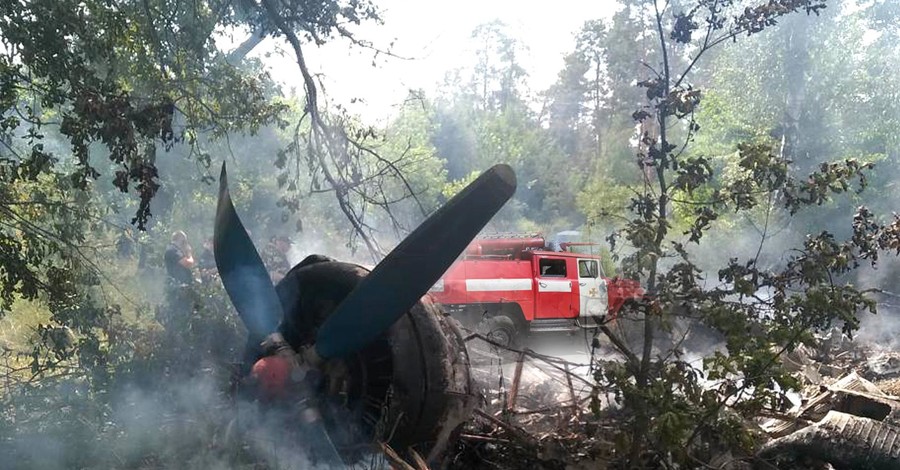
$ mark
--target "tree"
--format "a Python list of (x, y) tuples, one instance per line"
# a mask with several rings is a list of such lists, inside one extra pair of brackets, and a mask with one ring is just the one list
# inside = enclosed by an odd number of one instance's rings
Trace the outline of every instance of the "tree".
[(525, 70), (518, 64), (518, 55), (522, 52), (523, 48), (518, 41), (508, 35), (505, 30), (506, 25), (497, 20), (477, 26), (472, 33), (472, 39), (480, 45), (476, 50), (476, 60), (470, 86), (474, 95), (479, 97), (481, 109), (487, 111), (499, 110), (504, 111), (513, 105), (521, 105), (522, 99), (519, 88), (526, 75)]
[[(658, 60), (648, 61), (638, 85), (644, 91), (646, 102), (632, 114), (639, 126), (637, 162), (646, 179), (642, 188), (635, 188), (628, 207), (636, 215), (611, 237), (611, 242), (627, 241), (634, 251), (622, 261), (625, 274), (645, 279), (647, 294), (635, 309), (642, 317), (642, 340), (634, 350), (614, 328), (601, 328), (625, 361), (605, 363), (596, 375), (600, 389), (612, 389), (623, 407), (618, 415), (623, 429), (616, 440), (622, 461), (632, 468), (664, 463), (690, 466), (707, 461), (720, 449), (743, 450), (752, 456), (753, 437), (741, 422), (765, 409), (779, 409), (786, 402), (782, 391), (796, 387), (796, 381), (780, 367), (780, 356), (802, 344), (815, 343), (814, 333), (838, 324), (849, 333), (858, 327), (857, 313), (874, 310), (875, 303), (843, 277), (862, 263), (876, 259), (880, 251), (897, 251), (900, 219), (882, 223), (863, 206), (850, 222), (852, 236), (842, 241), (827, 231), (810, 236), (788, 261), (769, 270), (757, 264), (759, 253), (749, 259), (732, 258), (710, 276), (695, 263), (691, 244), (699, 245), (720, 215), (752, 210), (770, 203), (791, 214), (829, 200), (832, 194), (864, 189), (871, 164), (852, 159), (823, 163), (808, 177), (796, 177), (789, 172), (789, 163), (767, 142), (737, 143), (737, 172), (728, 178), (716, 178), (708, 156), (685, 153), (699, 129), (694, 116), (705, 95), (689, 83), (695, 68), (705, 53), (721, 44), (771, 28), (790, 12), (820, 13), (825, 2), (801, 0), (764, 3), (731, 13), (732, 1), (703, 1), (684, 5), (649, 2)], [(698, 367), (683, 357), (684, 334), (673, 328), (683, 318), (717, 331), (724, 344)], [(688, 211), (683, 232), (675, 230), (675, 208)]]
[[(737, 160), (732, 157), (735, 144), (744, 141), (771, 142), (783, 157), (791, 161), (791, 174), (801, 175), (814, 169), (822, 162), (851, 158), (879, 164), (880, 170), (872, 175), (872, 186), (882, 188), (878, 197), (866, 197), (869, 208), (878, 214), (894, 210), (882, 203), (891, 200), (892, 185), (885, 178), (895, 166), (896, 134), (887, 129), (897, 122), (893, 110), (886, 108), (897, 87), (897, 79), (881, 65), (897, 56), (897, 49), (884, 41), (891, 30), (879, 24), (880, 11), (873, 5), (840, 15), (843, 5), (838, 8), (829, 8), (818, 18), (809, 18), (804, 15), (786, 18), (778, 29), (768, 34), (746, 38), (741, 48), (721, 48), (710, 58), (710, 66), (701, 72), (709, 86), (704, 92), (704, 103), (697, 115), (697, 123), (702, 128), (688, 153), (708, 155), (715, 172), (733, 172), (737, 167)], [(850, 229), (841, 217), (861, 204), (858, 197), (841, 199), (824, 205), (817, 210), (785, 217), (773, 212), (769, 218), (769, 233), (787, 234), (818, 226), (841, 236), (849, 235)], [(808, 35), (804, 63), (788, 58), (797, 51), (789, 47), (799, 28)], [(737, 224), (762, 231), (767, 211), (755, 211), (751, 217), (732, 218)], [(803, 85), (805, 98), (799, 105), (787, 95), (794, 95), (798, 76)], [(783, 124), (788, 114), (798, 116), (790, 125)], [(894, 286), (880, 285), (890, 291)], [(802, 64), (804, 71), (795, 70)]]
[(586, 154), (582, 149), (584, 137), (583, 122), (585, 106), (589, 93), (589, 87), (585, 77), (591, 65), (576, 53), (566, 55), (564, 68), (559, 74), (557, 82), (545, 93), (546, 101), (544, 113), (547, 124), (552, 136), (558, 142), (565, 154), (574, 156)]
[[(326, 220), (322, 231), (340, 238), (358, 214), (390, 207), (408, 191), (422, 192), (421, 180), (398, 184), (403, 169), (440, 174), (434, 161), (419, 156), (399, 162), (402, 137), (390, 137), (384, 145), (390, 161), (371, 149), (381, 140), (339, 109), (327, 107), (310, 75), (299, 105), (280, 95), (259, 62), (245, 57), (262, 39), (279, 36), (299, 45), (296, 54), (302, 65), (302, 47), (341, 36), (370, 48), (350, 32), (353, 24), (378, 19), (371, 2), (305, 1), (37, 1), (0, 4), (0, 314), (15, 303), (15, 317), (34, 306), (41, 323), (31, 350), (3, 349), (4, 388), (0, 393), (0, 436), (5, 454), (27, 466), (36, 460), (20, 460), (12, 435), (60, 431), (64, 445), (61, 467), (139, 465), (124, 461), (106, 464), (107, 449), (95, 453), (91, 442), (113, 443), (123, 432), (111, 406), (118, 387), (137, 384), (174, 399), (184, 372), (196, 373), (200, 361), (222, 361), (239, 346), (240, 332), (220, 290), (193, 289), (192, 309), (172, 331), (162, 331), (154, 320), (154, 260), (138, 271), (130, 261), (117, 259), (112, 246), (132, 219), (139, 229), (199, 228), (190, 235), (198, 252), (205, 227), (197, 220), (210, 220), (216, 204), (208, 168), (221, 157), (238, 160), (240, 193), (237, 202), (263, 243), (282, 215), (273, 206), (295, 209), (276, 197), (279, 180), (265, 169), (289, 143), (300, 142), (297, 153), (284, 154), (297, 171), (294, 190), (304, 199), (317, 198), (305, 189), (327, 172), (324, 196), (337, 195), (347, 213), (343, 222), (323, 205), (310, 212), (308, 221)], [(221, 49), (221, 35), (250, 30), (249, 38), (232, 51)], [(348, 183), (355, 174), (373, 193), (352, 193)], [(387, 194), (388, 202), (364, 198)], [(369, 236), (369, 227), (359, 226), (361, 236)], [(111, 205), (130, 215), (111, 213)], [(155, 237), (148, 244), (167, 243)], [(251, 138), (260, 131), (266, 140)]]
[[(240, 129), (252, 131), (276, 118), (282, 107), (269, 102), (262, 89), (263, 74), (229, 65), (215, 45), (214, 30), (218, 24), (232, 24), (237, 14), (226, 2), (195, 5), (164, 1), (118, 2), (40, 1), (2, 3), (0, 11), (0, 213), (0, 311), (5, 311), (16, 299), (41, 300), (49, 310), (49, 323), (39, 326), (41, 340), (33, 346), (31, 369), (36, 376), (49, 368), (74, 360), (101, 387), (110, 374), (109, 342), (118, 308), (108, 304), (102, 284), (110, 285), (99, 262), (104, 241), (112, 230), (122, 230), (107, 219), (108, 209), (98, 190), (106, 185), (137, 196), (132, 222), (143, 230), (150, 219), (150, 203), (159, 188), (157, 161), (176, 144), (184, 141), (198, 161), (208, 166), (211, 157), (199, 146), (198, 132), (219, 134)], [(63, 331), (75, 332), (73, 341), (53, 340)]]
[(574, 163), (580, 167), (587, 167), (587, 162), (605, 159), (605, 136), (610, 124), (610, 84), (607, 59), (609, 53), (607, 37), (608, 26), (600, 20), (591, 20), (586, 22), (576, 36), (576, 44), (574, 52), (566, 56), (564, 68), (559, 75), (558, 81), (545, 94), (548, 100), (547, 109), (547, 119), (549, 128), (566, 153), (574, 157)]
[[(243, 1), (177, 2), (166, 0), (110, 2), (38, 1), (0, 6), (3, 47), (0, 56), (0, 140), (5, 161), (4, 183), (32, 182), (43, 175), (70, 180), (74, 190), (89, 191), (103, 176), (122, 192), (132, 191), (140, 198), (133, 221), (142, 230), (149, 224), (151, 201), (160, 189), (158, 163), (184, 144), (190, 158), (206, 169), (214, 159), (208, 150), (216, 140), (235, 132), (256, 132), (265, 124), (285, 125), (285, 102), (273, 98), (274, 90), (258, 63), (244, 63), (245, 56), (267, 36), (285, 36), (294, 47), (305, 81), (305, 105), (295, 130), (305, 135), (288, 147), (288, 153), (306, 160), (313, 182), (322, 177), (358, 236), (364, 240), (373, 254), (379, 251), (355, 205), (374, 200), (375, 194), (365, 193), (353, 180), (378, 180), (364, 188), (376, 191), (384, 177), (405, 179), (397, 166), (379, 157), (365, 140), (374, 137), (373, 131), (354, 123), (350, 117), (322, 111), (317, 89), (303, 59), (301, 41), (320, 44), (340, 35), (365, 48), (374, 46), (354, 36), (348, 25), (380, 20), (371, 2)], [(222, 51), (216, 41), (220, 30), (250, 29), (250, 37), (233, 51)], [(295, 210), (304, 194), (297, 173), (291, 173), (295, 195), (282, 199), (283, 207)], [(35, 264), (33, 273), (45, 270), (37, 258), (21, 259), (13, 249), (3, 266)], [(25, 289), (30, 297), (34, 291), (21, 285), (21, 276), (13, 276), (3, 287), (5, 294)], [(41, 248), (45, 253), (61, 253), (52, 243)], [(174, 201), (177, 195), (163, 189), (166, 201)], [(369, 159), (382, 161), (372, 174)], [(37, 236), (34, 243), (42, 243), (46, 236)], [(171, 204), (155, 204), (165, 211)]]
[[(128, 218), (140, 231), (153, 227), (156, 232), (188, 227), (211, 214), (215, 198), (201, 188), (212, 179), (208, 167), (223, 156), (246, 161), (246, 182), (256, 182), (238, 203), (254, 213), (260, 238), (280, 228), (275, 225), (295, 218), (303, 199), (316, 199), (312, 189), (335, 197), (345, 217), (343, 222), (326, 210), (308, 211), (309, 221), (325, 220), (320, 233), (345, 235), (347, 222), (375, 256), (381, 250), (365, 217), (380, 223), (379, 209), (390, 223), (411, 226), (414, 222), (407, 207), (402, 220), (394, 216), (393, 203), (420, 196), (423, 183), (405, 179), (404, 170), (422, 173), (436, 169), (434, 161), (415, 156), (406, 161), (397, 136), (384, 148), (390, 159), (379, 154), (380, 137), (337, 108), (328, 110), (302, 57), (303, 46), (344, 36), (360, 47), (373, 47), (348, 29), (363, 21), (378, 21), (378, 13), (370, 2), (242, 1), (177, 2), (168, 0), (114, 1), (40, 1), (4, 3), (0, 8), (0, 247), (0, 313), (18, 299), (39, 302), (50, 310), (44, 330), (73, 330), (75, 342), (54, 342), (44, 332), (33, 353), (35, 373), (65, 364), (107, 377), (116, 366), (111, 359), (121, 321), (119, 302), (129, 300), (107, 294), (120, 288), (121, 280), (111, 281), (108, 246), (123, 236), (145, 246), (166, 242), (124, 235)], [(259, 62), (245, 58), (265, 37), (287, 37), (305, 77), (305, 93), (299, 106), (282, 97)], [(222, 50), (219, 34), (250, 30), (249, 37), (234, 50)], [(272, 160), (286, 170), (281, 181), (268, 176), (260, 164)], [(261, 131), (283, 148), (267, 148), (244, 138)], [(199, 247), (205, 234), (202, 229), (192, 232), (192, 242)], [(109, 209), (134, 211), (125, 221)], [(279, 184), (289, 192), (283, 198), (273, 196)], [(422, 217), (428, 208), (417, 202), (414, 210)], [(289, 118), (292, 134), (284, 137)], [(276, 203), (285, 213), (270, 210)]]
[[(525, 74), (517, 59), (521, 47), (515, 39), (508, 36), (501, 22), (492, 22), (476, 28), (472, 35), (477, 47), (474, 63), (448, 74), (444, 93), (435, 100), (437, 125), (432, 140), (438, 155), (445, 160), (452, 188), (478, 170), (501, 161), (512, 165), (523, 184), (519, 187), (514, 202), (495, 219), (495, 224), (506, 229), (526, 231), (551, 230), (579, 225), (582, 219), (570, 202), (584, 178), (562, 148), (572, 144), (553, 137), (563, 131), (555, 110), (550, 130), (541, 126), (541, 117), (534, 112), (527, 99), (529, 92), (525, 84)], [(575, 75), (569, 74), (575, 82), (580, 79)], [(559, 93), (570, 92), (559, 87)]]

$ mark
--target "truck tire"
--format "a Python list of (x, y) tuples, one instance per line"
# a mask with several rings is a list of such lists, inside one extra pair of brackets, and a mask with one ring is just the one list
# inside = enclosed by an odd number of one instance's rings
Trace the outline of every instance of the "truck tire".
[(497, 315), (485, 319), (476, 327), (477, 331), (497, 343), (503, 346), (513, 348), (518, 344), (518, 335), (515, 323), (512, 319), (505, 315)]

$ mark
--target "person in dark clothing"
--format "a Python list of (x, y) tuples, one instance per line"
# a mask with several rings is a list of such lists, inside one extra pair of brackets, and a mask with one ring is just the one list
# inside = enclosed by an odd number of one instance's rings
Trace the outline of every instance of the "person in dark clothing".
[(193, 282), (193, 275), (191, 270), (194, 266), (195, 262), (191, 248), (187, 241), (186, 234), (182, 231), (176, 231), (172, 236), (171, 242), (167, 248), (165, 255), (165, 261), (166, 271), (169, 277), (170, 282), (176, 284), (189, 284)]
[(186, 234), (182, 231), (177, 231), (172, 234), (171, 242), (167, 248), (164, 257), (167, 276), (166, 290), (167, 306), (161, 312), (160, 322), (165, 326), (171, 324), (173, 320), (184, 317), (191, 307), (190, 294), (189, 290), (194, 281), (192, 269), (195, 263), (191, 246), (188, 244)]

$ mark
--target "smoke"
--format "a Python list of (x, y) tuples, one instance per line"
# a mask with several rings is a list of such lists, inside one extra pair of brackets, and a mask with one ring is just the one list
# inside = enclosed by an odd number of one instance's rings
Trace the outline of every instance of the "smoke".
[(318, 234), (309, 232), (303, 232), (294, 238), (292, 246), (288, 253), (288, 257), (291, 265), (295, 265), (301, 261), (309, 255), (318, 254), (335, 257), (336, 255), (334, 246), (328, 246), (323, 239), (318, 236)]
[[(900, 273), (900, 259), (888, 254), (879, 259), (874, 267), (866, 261), (861, 262), (859, 268), (849, 274), (835, 279), (836, 284), (850, 283), (860, 289), (878, 289), (867, 296), (877, 303), (877, 314), (872, 314), (865, 310), (858, 312), (859, 328), (851, 338), (841, 332), (842, 324), (838, 323), (829, 331), (821, 332), (817, 335), (823, 342), (825, 346), (837, 351), (845, 351), (850, 348), (857, 348), (861, 351), (869, 351), (868, 367), (874, 369), (894, 368), (900, 371), (900, 363), (895, 364), (887, 360), (893, 357), (892, 351), (900, 350), (900, 297), (897, 293), (897, 280)], [(693, 261), (704, 270), (705, 288), (721, 285), (715, 272), (730, 258), (737, 258), (739, 262), (755, 258), (759, 252), (757, 267), (764, 270), (776, 271), (782, 268), (792, 256), (799, 254), (795, 250), (801, 247), (807, 233), (815, 233), (821, 230), (830, 230), (834, 233), (840, 233), (841, 224), (850, 224), (850, 216), (839, 220), (812, 220), (808, 223), (794, 225), (791, 220), (772, 220), (766, 231), (761, 231), (759, 226), (747, 222), (742, 229), (735, 227), (725, 230), (710, 230), (700, 245), (687, 246)], [(701, 328), (691, 327), (701, 334), (690, 334), (682, 358), (696, 367), (702, 364), (702, 359), (716, 352), (725, 352), (723, 343), (713, 334)], [(760, 296), (765, 299), (768, 294), (760, 292)]]
[(853, 338), (857, 343), (864, 344), (875, 350), (883, 351), (888, 350), (896, 351), (900, 349), (900, 306), (896, 297), (885, 295), (878, 295), (877, 314), (864, 313), (860, 315), (860, 327)]
[(251, 398), (235, 393), (235, 368), (227, 364), (238, 361), (245, 342), (241, 325), (217, 282), (196, 285), (175, 301), (164, 287), (164, 269), (153, 267), (136, 269), (134, 259), (119, 288), (136, 295), (132, 300), (156, 306), (156, 321), (144, 317), (130, 318), (116, 329), (116, 341), (110, 341), (110, 352), (96, 356), (102, 363), (65, 364), (31, 380), (23, 369), (23, 358), (9, 351), (0, 358), (0, 378), (0, 468), (53, 470), (73, 468), (96, 469), (137, 468), (220, 469), (272, 468), (283, 469), (329, 468), (313, 461), (305, 446), (311, 439), (288, 414), (265, 408)]
[[(513, 408), (520, 410), (538, 410), (556, 406), (571, 405), (574, 401), (582, 401), (589, 397), (593, 389), (590, 347), (579, 341), (581, 335), (546, 334), (542, 336), (526, 338), (522, 346), (527, 353), (521, 357), (522, 365), (518, 365), (519, 355), (515, 352), (493, 346), (477, 338), (472, 338), (467, 344), (472, 364), (471, 369), (473, 380), (485, 400), (488, 410), (497, 410), (510, 406), (509, 399), (515, 394), (516, 398)], [(517, 368), (519, 377), (516, 381)], [(585, 337), (590, 340), (589, 334)]]
[(358, 250), (354, 250), (349, 247), (347, 243), (336, 243), (333, 237), (330, 243), (325, 235), (316, 230), (305, 230), (292, 236), (292, 245), (287, 255), (291, 265), (294, 266), (308, 256), (315, 254), (328, 256), (346, 262), (352, 262), (364, 265), (372, 265), (372, 259), (366, 251), (364, 247)]
[(16, 396), (16, 400), (29, 400), (16, 405), (21, 423), (4, 422), (0, 451), (4, 456), (3, 468), (52, 470), (74, 468), (150, 468), (217, 469), (269, 468), (288, 469), (327, 469), (331, 466), (313, 463), (303, 445), (311, 440), (279, 412), (263, 410), (257, 403), (233, 396), (222, 389), (221, 377), (216, 377), (207, 370), (192, 377), (156, 377), (160, 382), (154, 388), (133, 383), (125, 386), (104, 399), (91, 395), (82, 384), (64, 381), (51, 389), (44, 389), (42, 398), (37, 398), (33, 390)]

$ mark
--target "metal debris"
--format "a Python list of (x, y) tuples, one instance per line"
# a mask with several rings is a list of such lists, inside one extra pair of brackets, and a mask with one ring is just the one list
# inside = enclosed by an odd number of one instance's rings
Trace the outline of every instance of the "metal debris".
[(476, 392), (480, 394), (480, 403), (474, 414), (475, 418), (464, 427), (455, 452), (456, 458), (450, 468), (564, 468), (581, 463), (590, 468), (602, 468), (600, 461), (611, 453), (612, 443), (606, 440), (612, 435), (589, 409), (594, 391), (589, 364), (579, 364), (540, 354), (527, 349), (519, 350), (500, 345), (477, 333), (466, 336), (472, 362), (472, 374)]
[(837, 331), (832, 331), (829, 336), (822, 338), (820, 349), (802, 347), (785, 356), (784, 364), (807, 388), (801, 392), (800, 402), (790, 411), (781, 416), (760, 419), (760, 426), (772, 439), (761, 448), (757, 456), (779, 466), (813, 462), (840, 468), (868, 468), (877, 469), (900, 468), (900, 397), (894, 395), (900, 391), (900, 353), (873, 345), (853, 343)]

